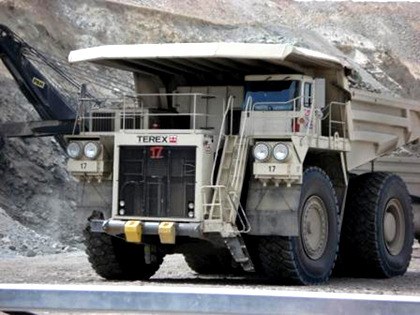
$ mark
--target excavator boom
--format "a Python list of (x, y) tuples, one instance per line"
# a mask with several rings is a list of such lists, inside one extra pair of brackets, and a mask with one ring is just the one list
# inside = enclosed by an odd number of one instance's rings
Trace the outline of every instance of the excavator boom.
[[(7, 128), (0, 128), (1, 136), (6, 137), (15, 137), (42, 136), (53, 135), (62, 147), (66, 146), (62, 134), (71, 134), (74, 130), (73, 125), (77, 115), (70, 103), (53, 85), (34, 65), (27, 57), (29, 55), (39, 55), (39, 52), (25, 42), (6, 26), (0, 24), (0, 57), (8, 70), (14, 78), (22, 92), (43, 120), (43, 128), (35, 130), (31, 133), (33, 123), (23, 127), (21, 122), (15, 129), (9, 122)], [(44, 128), (47, 132), (43, 132)]]

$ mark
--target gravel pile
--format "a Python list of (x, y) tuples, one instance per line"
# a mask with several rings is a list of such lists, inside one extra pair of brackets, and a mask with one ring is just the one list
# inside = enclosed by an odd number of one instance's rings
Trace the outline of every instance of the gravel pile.
[(77, 248), (64, 244), (52, 238), (45, 235), (41, 235), (19, 223), (19, 222), (10, 217), (1, 207), (0, 210), (0, 258), (19, 256), (33, 257), (35, 256), (49, 254), (63, 253), (77, 250)]
[(398, 149), (392, 154), (393, 156), (410, 157), (415, 157), (420, 158), (420, 143), (416, 143), (418, 144), (410, 144), (405, 146)]

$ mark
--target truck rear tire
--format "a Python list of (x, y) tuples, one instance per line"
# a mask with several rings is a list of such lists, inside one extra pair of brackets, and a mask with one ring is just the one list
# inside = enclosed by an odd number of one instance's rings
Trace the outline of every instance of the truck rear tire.
[(266, 236), (256, 239), (257, 247), (250, 251), (257, 255), (254, 262), (256, 266), (270, 281), (297, 284), (313, 284), (322, 283), (328, 280), (333, 269), (337, 254), (339, 237), (338, 228), (338, 208), (336, 194), (328, 175), (321, 169), (316, 167), (310, 167), (304, 173), (299, 206), (299, 237)]
[(398, 176), (388, 173), (379, 172), (363, 174), (350, 181), (342, 229), (341, 248), (339, 261), (341, 273), (359, 276), (382, 278), (387, 278), (404, 274), (410, 262), (414, 235), (411, 199), (404, 182)]
[(103, 233), (92, 233), (89, 224), (84, 231), (86, 250), (90, 264), (99, 276), (109, 280), (145, 280), (154, 275), (163, 261), (164, 254), (160, 253), (153, 255), (155, 260), (148, 264), (145, 263), (144, 252), (144, 245), (129, 243), (122, 239)]

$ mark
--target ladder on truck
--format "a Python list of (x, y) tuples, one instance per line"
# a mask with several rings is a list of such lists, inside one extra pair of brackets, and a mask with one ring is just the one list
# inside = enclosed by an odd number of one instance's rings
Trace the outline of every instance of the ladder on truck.
[[(204, 233), (212, 233), (216, 232), (220, 233), (226, 245), (235, 261), (241, 264), (242, 268), (246, 271), (254, 271), (254, 267), (241, 234), (246, 233), (250, 231), (250, 224), (242, 206), (240, 200), (246, 169), (248, 155), (249, 139), (245, 132), (248, 115), (243, 119), (239, 135), (232, 135), (232, 130), (228, 136), (224, 134), (226, 118), (229, 111), (232, 113), (234, 98), (229, 97), (221, 125), (221, 129), (218, 140), (217, 153), (223, 136), (225, 139), (224, 146), (217, 177), (216, 184), (202, 187), (204, 212), (205, 213), (204, 228)], [(212, 178), (213, 181), (217, 160), (217, 154), (213, 165)], [(251, 107), (252, 101), (249, 97), (246, 107), (246, 112)]]

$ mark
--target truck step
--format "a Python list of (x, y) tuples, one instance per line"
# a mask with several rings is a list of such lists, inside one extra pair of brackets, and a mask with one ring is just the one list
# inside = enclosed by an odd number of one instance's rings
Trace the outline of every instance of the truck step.
[(240, 264), (244, 270), (250, 272), (254, 272), (255, 268), (252, 262), (248, 251), (242, 237), (240, 235), (236, 235), (238, 236), (224, 238), (225, 243), (235, 261)]

